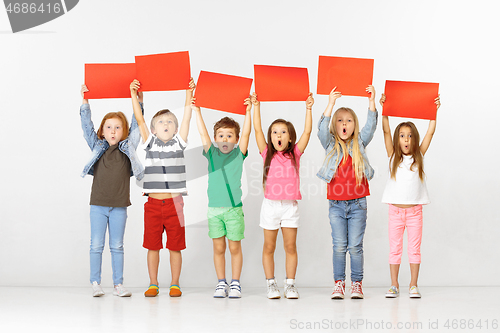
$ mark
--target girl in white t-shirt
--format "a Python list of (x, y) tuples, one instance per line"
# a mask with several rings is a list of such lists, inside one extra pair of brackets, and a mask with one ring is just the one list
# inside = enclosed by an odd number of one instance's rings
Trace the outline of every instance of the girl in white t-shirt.
[[(430, 120), (427, 132), (420, 145), (419, 133), (415, 126), (412, 122), (404, 122), (399, 124), (394, 131), (394, 137), (392, 139), (388, 116), (383, 116), (383, 128), (385, 144), (389, 161), (390, 176), (387, 182), (381, 202), (389, 204), (389, 232), (390, 254), (389, 258), (391, 281), (391, 286), (385, 296), (389, 298), (399, 297), (399, 288), (398, 277), (401, 259), (404, 229), (407, 228), (408, 244), (408, 253), (411, 276), (409, 298), (421, 298), (417, 283), (420, 265), (420, 247), (422, 235), (422, 205), (429, 203), (423, 165), (423, 157), (428, 149), (435, 131), (436, 120)], [(440, 97), (435, 98), (435, 104), (440, 108)], [(380, 102), (381, 106), (385, 102), (386, 97), (383, 93)]]

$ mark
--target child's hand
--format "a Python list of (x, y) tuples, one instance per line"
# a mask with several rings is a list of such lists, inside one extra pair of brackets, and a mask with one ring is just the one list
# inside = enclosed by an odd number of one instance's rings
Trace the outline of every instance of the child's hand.
[(139, 102), (143, 103), (143, 92), (138, 91), (138, 90), (140, 87), (140, 82), (136, 79), (134, 79), (130, 85), (131, 96), (137, 96)]
[(250, 99), (253, 105), (256, 106), (260, 105), (260, 101), (257, 99), (257, 95), (254, 91), (251, 96)]
[(193, 78), (191, 76), (189, 83), (189, 89), (187, 89), (191, 92), (193, 92), (196, 87), (196, 85)]
[(197, 98), (193, 97), (191, 99), (191, 109), (194, 111), (200, 110), (201, 109), (197, 106), (196, 105), (196, 99)]
[(369, 100), (374, 102), (375, 100), (375, 89), (373, 85), (369, 85), (366, 89), (367, 92), (371, 94), (369, 98)]
[(379, 102), (383, 107), (384, 102), (385, 104), (386, 98), (386, 96), (383, 92), (382, 94)]
[(244, 105), (246, 105), (246, 113), (250, 112), (251, 110), (252, 105), (251, 98), (252, 97), (249, 97), (244, 100)]
[(435, 99), (435, 103), (437, 106), (437, 108), (438, 110), (441, 105), (440, 99), (440, 95), (437, 95), (439, 96)]
[(306, 109), (308, 110), (312, 110), (312, 107), (314, 103), (314, 100), (312, 92), (310, 92), (308, 97), (306, 101)]
[(329, 96), (329, 104), (334, 105), (336, 100), (342, 96), (341, 92), (336, 91), (336, 88), (338, 87), (334, 87), (330, 93)]
[(89, 90), (85, 84), (84, 83), (81, 87), (81, 97), (85, 99), (84, 94), (84, 93), (89, 91)]

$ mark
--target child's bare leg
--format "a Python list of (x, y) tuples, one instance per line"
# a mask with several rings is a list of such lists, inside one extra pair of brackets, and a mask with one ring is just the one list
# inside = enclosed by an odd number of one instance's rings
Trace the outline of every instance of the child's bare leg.
[(418, 277), (419, 273), (420, 264), (414, 263), (410, 263), (410, 268), (411, 276), (410, 287), (415, 286), (417, 286)]
[(243, 260), (241, 244), (241, 241), (234, 241), (228, 240), (229, 248), (231, 255), (232, 275), (232, 279), (235, 280), (239, 280), (240, 278), (242, 268)]
[(182, 258), (181, 251), (175, 251), (169, 250), (170, 254), (170, 260), (171, 272), (172, 278), (171, 285), (179, 285), (179, 281), (181, 270), (182, 262)]
[(276, 245), (276, 240), (279, 230), (270, 230), (264, 229), (264, 242), (262, 260), (266, 279), (270, 279), (274, 277), (274, 256)]
[(214, 267), (215, 265), (216, 274), (218, 279), (220, 280), (225, 278), (225, 257), (226, 245), (225, 238), (224, 236), (222, 237), (213, 239)]
[(147, 261), (148, 271), (150, 279), (150, 284), (153, 284), (158, 286), (158, 275), (159, 261), (160, 257), (159, 254), (160, 250), (148, 250), (147, 257)]
[(298, 257), (296, 247), (297, 228), (282, 228), (283, 238), (284, 247), (286, 255), (286, 265), (285, 263), (287, 279), (295, 279), (295, 277), (298, 261)]
[(390, 270), (391, 282), (391, 286), (394, 286), (398, 288), (399, 289), (398, 275), (399, 275), (400, 264), (390, 264)]

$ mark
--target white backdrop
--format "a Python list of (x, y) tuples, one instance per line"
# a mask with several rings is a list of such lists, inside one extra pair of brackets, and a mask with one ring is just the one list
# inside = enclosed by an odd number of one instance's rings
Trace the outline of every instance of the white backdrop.
[[(427, 182), (432, 203), (424, 208), (424, 228), (420, 284), (424, 286), (498, 285), (500, 223), (494, 207), (499, 193), (498, 158), (492, 150), (496, 145), (495, 123), (499, 122), (497, 82), (499, 75), (498, 21), (493, 1), (466, 2), (462, 1), (268, 1), (110, 1), (82, 0), (71, 12), (51, 22), (24, 32), (11, 34), (6, 12), (0, 9), (0, 89), (1, 135), (0, 286), (86, 286), (89, 282), (89, 197), (92, 178), (79, 176), (91, 153), (82, 136), (79, 117), (80, 86), (84, 81), (84, 63), (133, 62), (136, 55), (181, 51), (190, 51), (192, 77), (196, 80), (201, 70), (253, 77), (253, 64), (308, 67), (311, 91), (316, 92), (318, 55), (375, 58), (374, 82), (378, 101), (386, 80), (439, 82), (442, 105), (438, 114), (437, 131), (426, 157)], [(315, 175), (325, 155), (317, 138), (317, 122), (327, 103), (327, 96), (315, 95), (313, 135), (301, 163), (302, 200), (300, 204), (302, 225), (298, 234), (298, 286), (333, 286), (331, 241), (325, 186)], [(216, 281), (206, 220), (206, 176), (198, 177), (206, 164), (193, 116), (189, 137), (188, 178), (189, 196), (185, 198), (187, 248), (183, 253), (182, 287), (212, 287)], [(377, 174), (370, 183), (369, 209), (365, 243), (365, 286), (389, 286), (387, 219), (387, 207), (380, 202), (387, 176), (380, 116), (373, 142), (368, 147), (368, 157)], [(261, 262), (263, 234), (257, 222), (263, 196), (261, 188), (262, 162), (252, 134), (244, 177), (246, 237), (242, 242), (244, 257), (242, 280), (243, 286), (264, 286), (264, 275)], [(131, 202), (125, 237), (125, 286), (148, 286), (146, 250), (142, 248), (144, 198), (132, 179)], [(303, 130), (305, 106), (303, 102), (277, 103), (262, 103), (263, 128), (280, 116), (291, 120), (300, 134)], [(181, 118), (185, 92), (145, 92), (146, 120), (158, 109), (168, 107)], [(104, 113), (121, 109), (131, 118), (130, 99), (91, 100), (94, 123), (99, 124)], [(367, 98), (343, 97), (336, 104), (354, 108), (363, 126), (366, 119)], [(163, 251), (160, 267), (160, 284), (168, 285), (170, 276), (167, 251)], [(276, 278), (284, 279), (284, 252), (280, 240), (276, 253)], [(103, 285), (111, 285), (110, 254), (106, 245), (103, 264)], [(222, 112), (204, 109), (204, 117), (208, 127), (223, 116)], [(403, 258), (400, 284), (410, 282), (405, 251)], [(416, 120), (421, 136), (427, 130), (427, 121)], [(402, 119), (391, 119), (393, 129)], [(234, 116), (242, 124), (243, 116)]]

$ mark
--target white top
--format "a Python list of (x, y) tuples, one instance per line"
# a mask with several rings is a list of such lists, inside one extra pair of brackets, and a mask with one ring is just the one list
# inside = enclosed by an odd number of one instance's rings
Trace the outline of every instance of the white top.
[(395, 204), (428, 204), (430, 202), (425, 181), (425, 176), (423, 181), (420, 180), (418, 172), (418, 167), (414, 166), (412, 171), (410, 168), (413, 162), (413, 156), (403, 155), (403, 160), (400, 164), (397, 171), (395, 181), (391, 176), (389, 167), (389, 176), (382, 198), (382, 203)]
[(165, 143), (158, 139), (156, 135), (150, 134), (149, 139), (138, 148), (145, 156), (144, 160), (145, 174), (144, 178), (137, 184), (142, 187), (145, 193), (186, 193), (186, 172), (184, 160), (184, 151), (188, 145), (177, 133), (172, 139)]

